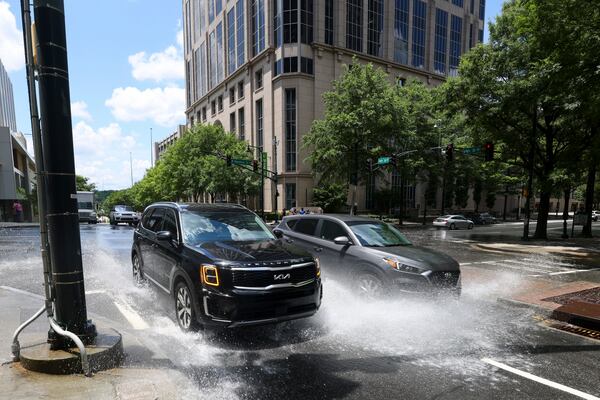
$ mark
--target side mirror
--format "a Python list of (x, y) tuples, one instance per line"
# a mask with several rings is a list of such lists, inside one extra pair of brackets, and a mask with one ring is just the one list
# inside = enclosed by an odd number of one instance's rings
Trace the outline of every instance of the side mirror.
[(172, 235), (170, 231), (161, 231), (156, 234), (156, 236), (157, 240), (162, 241), (168, 241), (172, 239)]
[(283, 236), (283, 232), (279, 229), (275, 229), (274, 228), (273, 233), (278, 239), (281, 239)]
[(345, 246), (350, 245), (352, 244), (351, 240), (346, 236), (341, 236), (334, 238), (334, 243), (337, 245), (341, 245)]

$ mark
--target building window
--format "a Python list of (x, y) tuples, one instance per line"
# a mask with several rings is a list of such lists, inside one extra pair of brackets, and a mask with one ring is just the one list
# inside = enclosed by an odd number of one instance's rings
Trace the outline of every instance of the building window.
[(219, 97), (218, 95), (217, 101), (218, 107), (218, 111), (221, 112), (223, 111), (223, 97), (221, 94)]
[(227, 40), (228, 56), (228, 74), (232, 74), (236, 69), (236, 54), (235, 33), (236, 35), (235, 26), (235, 10), (232, 8), (227, 14), (227, 34), (228, 42)]
[(383, 57), (383, 43), (384, 21), (383, 17), (384, 9), (384, 0), (368, 0), (368, 44), (367, 48), (368, 54), (379, 57)]
[(236, 117), (235, 112), (231, 112), (233, 113), (230, 113), (230, 132), (234, 133), (235, 135), (236, 129)]
[(262, 99), (260, 99), (256, 101), (256, 142), (258, 147), (262, 147), (263, 145), (263, 103)]
[(282, 25), (282, 0), (273, 0), (273, 19), (274, 43), (275, 47), (279, 47), (283, 44), (282, 32), (283, 34)]
[(195, 82), (196, 86), (196, 91), (199, 99), (207, 92), (206, 81), (206, 77), (207, 73), (206, 68), (206, 46), (204, 42), (201, 42), (199, 49), (195, 53), (196, 61), (195, 65), (196, 73), (195, 72), (196, 80)]
[(202, 109), (202, 120), (205, 122), (207, 119), (207, 109), (208, 108), (204, 107)]
[(470, 13), (473, 14), (475, 13), (475, 0), (470, 0)]
[(257, 55), (264, 50), (265, 46), (265, 15), (264, 0), (252, 0), (252, 18), (253, 56)]
[(298, 0), (284, 0), (282, 14), (283, 12), (283, 43), (298, 43)]
[(236, 26), (237, 34), (236, 32), (237, 40), (237, 68), (244, 64), (245, 60), (245, 36), (244, 26), (245, 22), (244, 13), (244, 0), (238, 0), (236, 4)]
[(255, 72), (255, 90), (261, 89), (263, 86), (263, 74), (262, 69), (259, 69), (259, 70)]
[(238, 100), (243, 99), (244, 97), (244, 81), (240, 81), (237, 86), (238, 94)]
[(294, 56), (295, 57), (287, 57), (283, 59), (283, 72), (286, 73), (291, 73), (298, 72), (298, 57)]
[(349, 49), (362, 52), (362, 0), (347, 0), (346, 3), (347, 8), (346, 25), (346, 47)]
[(458, 17), (454, 15), (451, 15), (450, 45), (449, 73), (450, 76), (456, 76), (458, 73), (458, 68), (461, 54), (462, 32), (462, 18)]
[(301, 5), (300, 12), (300, 17), (301, 43), (307, 44), (311, 44), (313, 41), (313, 0), (300, 0)]
[(426, 22), (427, 4), (421, 0), (413, 0), (413, 20), (412, 57), (412, 66), (419, 68), (424, 68), (425, 60), (425, 46)]
[(296, 184), (294, 183), (286, 183), (285, 186), (285, 208), (288, 210), (292, 208), (296, 207)]
[(274, 62), (273, 73), (274, 78), (282, 73), (282, 60), (280, 59)]
[(436, 9), (435, 45), (434, 50), (434, 71), (439, 74), (445, 74), (446, 72), (447, 39), (448, 17), (448, 13), (445, 11), (440, 9)]
[(394, 61), (403, 64), (408, 64), (408, 48), (409, 4), (409, 0), (395, 0), (394, 29)]
[(296, 171), (296, 155), (297, 151), (296, 134), (296, 88), (285, 89), (285, 153), (286, 157), (285, 162), (286, 172), (292, 172)]
[(304, 73), (312, 75), (314, 74), (314, 66), (313, 59), (304, 57), (301, 57), (301, 72)]
[[(215, 2), (215, 17), (217, 17), (222, 11), (222, 0), (214, 0)], [(208, 0), (211, 1), (213, 0)]]
[(238, 121), (239, 127), (238, 132), (240, 141), (241, 140), (245, 140), (245, 117), (244, 108), (240, 108), (238, 111)]
[(191, 104), (192, 100), (191, 99), (192, 93), (191, 82), (192, 84), (191, 73), (191, 65), (190, 61), (186, 61), (186, 72), (185, 70), (186, 78), (186, 104), (188, 108)]
[(404, 87), (406, 84), (406, 78), (402, 77), (397, 77), (396, 80), (396, 85), (399, 87)]
[(484, 20), (485, 18), (485, 0), (480, 0), (479, 9), (479, 18), (480, 20)]
[(217, 101), (213, 100), (211, 102), (211, 116), (215, 116), (216, 114), (216, 102)]
[(452, 2), (453, 4), (458, 6), (462, 8), (463, 6), (464, 8), (464, 0), (452, 0)]
[(333, 0), (325, 0), (325, 43), (333, 46), (334, 40), (334, 36), (333, 31), (334, 27), (333, 10)]
[(213, 1), (215, 0), (208, 0), (208, 10), (209, 24), (213, 22), (215, 17), (214, 3)]
[(478, 35), (478, 39), (479, 43), (483, 43), (484, 37), (484, 33), (483, 29), (479, 29)]
[(471, 49), (472, 48), (474, 44), (473, 43), (473, 24), (471, 23), (469, 27), (469, 49)]
[(231, 87), (229, 90), (229, 104), (232, 105), (235, 103), (235, 87)]

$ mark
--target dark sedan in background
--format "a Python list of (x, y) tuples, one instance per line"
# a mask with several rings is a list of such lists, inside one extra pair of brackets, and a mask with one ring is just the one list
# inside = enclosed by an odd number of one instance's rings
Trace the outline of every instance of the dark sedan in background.
[(297, 245), (319, 257), (324, 274), (337, 278), (349, 284), (368, 297), (375, 297), (395, 291), (416, 292), (436, 292), (446, 290), (460, 295), (461, 285), (459, 264), (450, 257), (430, 249), (414, 246), (392, 225), (373, 219), (348, 215), (325, 215), (286, 216), (279, 225), (274, 229), (274, 233), (288, 243)]

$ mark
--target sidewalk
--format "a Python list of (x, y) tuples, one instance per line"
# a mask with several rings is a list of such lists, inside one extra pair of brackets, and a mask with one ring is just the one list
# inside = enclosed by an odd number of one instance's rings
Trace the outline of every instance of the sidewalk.
[[(170, 365), (165, 365), (165, 368), (151, 367), (163, 361), (152, 358), (152, 353), (130, 334), (118, 327), (122, 336), (127, 357), (123, 366), (119, 368), (96, 373), (93, 377), (87, 378), (82, 375), (49, 375), (27, 371), (17, 363), (12, 362), (10, 344), (14, 330), (38, 310), (43, 304), (43, 298), (36, 296), (0, 287), (0, 335), (2, 339), (0, 347), (0, 392), (2, 398), (17, 399), (32, 399), (36, 398), (53, 399), (121, 399), (125, 400), (197, 398), (197, 394), (192, 393), (194, 385), (185, 374)], [(20, 341), (22, 347), (46, 337), (48, 325), (43, 315), (21, 334)], [(94, 316), (95, 322), (103, 323), (102, 319)]]
[(28, 228), (37, 227), (39, 227), (39, 223), (19, 222), (0, 222), (0, 230), (3, 229)]

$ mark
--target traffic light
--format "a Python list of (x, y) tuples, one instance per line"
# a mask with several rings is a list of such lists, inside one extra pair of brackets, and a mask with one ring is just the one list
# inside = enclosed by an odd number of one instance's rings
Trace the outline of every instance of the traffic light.
[(486, 142), (484, 146), (484, 157), (485, 161), (493, 161), (494, 157), (494, 144), (491, 142)]
[(232, 165), (232, 157), (229, 155), (227, 155), (226, 158), (226, 163), (227, 167), (233, 166)]
[(258, 160), (254, 159), (253, 161), (252, 159), (252, 168), (254, 172), (257, 172), (258, 170), (259, 165)]
[(453, 143), (449, 144), (448, 144), (446, 148), (446, 158), (448, 162), (449, 162), (453, 161), (453, 157), (454, 157), (453, 153), (454, 151), (454, 147)]

